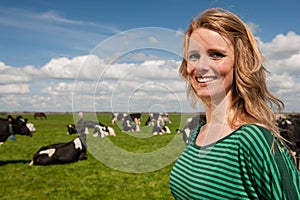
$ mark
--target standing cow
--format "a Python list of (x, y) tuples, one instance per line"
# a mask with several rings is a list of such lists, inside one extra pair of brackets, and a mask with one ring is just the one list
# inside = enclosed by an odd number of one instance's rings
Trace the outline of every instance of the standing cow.
[(12, 116), (8, 115), (7, 119), (0, 118), (0, 145), (4, 143), (7, 139), (9, 136), (17, 134), (29, 136), (31, 137), (32, 135), (32, 133), (28, 128), (26, 124), (27, 123), (27, 119), (25, 119), (21, 116), (16, 117), (18, 118), (13, 118)]

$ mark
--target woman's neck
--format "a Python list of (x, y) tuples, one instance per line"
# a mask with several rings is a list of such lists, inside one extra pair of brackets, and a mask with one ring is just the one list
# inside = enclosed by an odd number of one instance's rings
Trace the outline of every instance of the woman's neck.
[(231, 97), (231, 92), (229, 92), (222, 98), (212, 98), (203, 100), (203, 102), (205, 105), (206, 114), (207, 124), (212, 124), (210, 123), (219, 124), (228, 124), (228, 115), (233, 112), (230, 112), (230, 111)]

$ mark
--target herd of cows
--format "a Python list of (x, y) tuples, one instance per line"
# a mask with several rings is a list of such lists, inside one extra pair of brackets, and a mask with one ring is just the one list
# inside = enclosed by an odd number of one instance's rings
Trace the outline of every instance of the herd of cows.
[[(79, 119), (76, 124), (67, 124), (67, 134), (79, 134), (73, 141), (63, 142), (41, 147), (34, 155), (30, 165), (45, 165), (70, 163), (87, 159), (86, 152), (87, 151), (86, 138), (89, 128), (93, 128), (93, 137), (102, 137), (116, 136), (115, 131), (112, 127), (96, 122), (83, 120), (83, 114), (79, 112)], [(300, 115), (289, 115), (287, 116), (279, 116), (276, 122), (281, 134), (287, 141), (287, 143), (291, 150), (295, 153), (297, 160), (297, 166), (300, 170), (299, 162), (300, 150)], [(17, 134), (24, 135), (32, 137), (36, 127), (21, 116), (15, 118), (8, 114), (7, 118), (0, 118), (0, 145), (2, 145), (8, 138)], [(139, 132), (141, 124), (141, 113), (112, 113), (112, 125), (116, 123), (121, 126), (122, 132)], [(144, 125), (147, 126), (152, 126), (152, 134), (155, 135), (170, 134), (171, 132), (168, 126), (171, 122), (167, 113), (150, 113)], [(176, 132), (182, 134), (183, 140), (187, 144), (190, 132), (200, 123), (206, 123), (205, 115), (201, 114), (187, 120), (187, 125), (181, 130), (177, 129)], [(40, 117), (47, 119), (46, 115), (44, 113), (38, 115), (35, 113), (33, 118)]]

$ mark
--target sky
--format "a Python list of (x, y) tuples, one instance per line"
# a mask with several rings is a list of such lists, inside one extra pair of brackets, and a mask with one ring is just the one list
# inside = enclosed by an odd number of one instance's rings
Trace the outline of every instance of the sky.
[(193, 17), (206, 9), (214, 7), (221, 7), (236, 13), (251, 29), (260, 45), (261, 50), (267, 60), (267, 68), (270, 73), (267, 75), (268, 85), (273, 94), (283, 100), (285, 104), (285, 112), (300, 112), (299, 100), (300, 96), (300, 14), (298, 10), (300, 6), (300, 0), (254, 1), (226, 0), (161, 0), (145, 1), (137, 0), (121, 1), (103, 0), (99, 1), (59, 0), (46, 1), (34, 0), (0, 0), (0, 111), (5, 112), (31, 111), (58, 112), (92, 111), (103, 112), (191, 112), (204, 111), (200, 104), (195, 110), (189, 104), (186, 97), (185, 84), (178, 75), (181, 58), (181, 46), (183, 33)]

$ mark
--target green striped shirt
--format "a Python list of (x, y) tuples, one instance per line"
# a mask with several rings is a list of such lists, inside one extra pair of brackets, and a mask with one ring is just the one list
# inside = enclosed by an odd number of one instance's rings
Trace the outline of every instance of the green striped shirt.
[(260, 126), (252, 124), (248, 124), (240, 127), (240, 128), (213, 144), (201, 147), (196, 145), (195, 141), (200, 129), (200, 125), (192, 132), (187, 146), (173, 167), (170, 176), (170, 190), (175, 199), (219, 199), (270, 199), (274, 200), (281, 199), (287, 199), (286, 195), (283, 191), (282, 186), (282, 178), (286, 178), (293, 183), (299, 200), (300, 198), (300, 191), (299, 186), (300, 175), (293, 163), (288, 152), (284, 147), (281, 156), (283, 157), (284, 163), (291, 171), (291, 177), (281, 177), (276, 161), (272, 152), (270, 142), (266, 139), (265, 134), (271, 134), (270, 131)]

